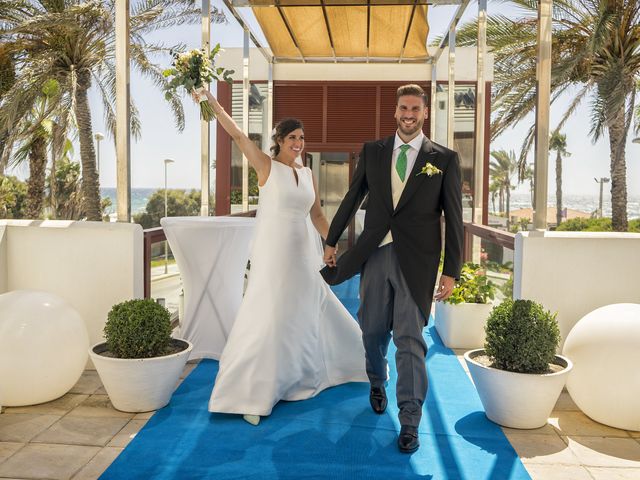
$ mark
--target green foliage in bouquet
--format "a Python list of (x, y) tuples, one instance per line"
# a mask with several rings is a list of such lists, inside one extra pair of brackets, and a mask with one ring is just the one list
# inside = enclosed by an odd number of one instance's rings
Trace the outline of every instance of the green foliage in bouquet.
[[(171, 93), (182, 87), (190, 94), (215, 80), (223, 80), (229, 83), (233, 82), (231, 76), (235, 72), (215, 65), (215, 58), (221, 50), (220, 44), (216, 44), (208, 56), (203, 49), (194, 49), (187, 52), (183, 52), (178, 50), (171, 50), (171, 54), (173, 58), (172, 67), (162, 72), (165, 77), (172, 77), (168, 83), (168, 90), (165, 94), (167, 100), (171, 100)], [(209, 121), (216, 117), (213, 110), (206, 99), (200, 102), (201, 114), (201, 119)]]
[(161, 356), (167, 353), (171, 339), (170, 315), (167, 309), (150, 299), (134, 299), (114, 305), (108, 315), (104, 330), (108, 350), (118, 358), (148, 358)]
[(560, 333), (556, 319), (556, 315), (544, 310), (540, 304), (529, 300), (515, 300), (507, 299), (492, 310), (485, 328), (486, 334), (485, 353), (492, 359), (494, 367), (508, 371), (522, 373), (545, 373), (549, 371), (549, 364), (553, 363), (560, 340)]
[(494, 299), (497, 287), (494, 283), (489, 280), (486, 275), (486, 270), (478, 264), (468, 262), (462, 265), (460, 278), (453, 290), (451, 296), (443, 301), (450, 304), (473, 303), (485, 304)]

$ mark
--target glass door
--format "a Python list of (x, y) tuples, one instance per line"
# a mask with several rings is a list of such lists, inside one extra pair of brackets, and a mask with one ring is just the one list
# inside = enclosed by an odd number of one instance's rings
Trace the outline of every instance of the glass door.
[[(311, 168), (318, 185), (321, 206), (328, 221), (331, 222), (341, 202), (348, 190), (352, 170), (355, 163), (355, 155), (351, 152), (308, 152), (306, 156), (307, 166)], [(344, 252), (348, 246), (354, 242), (354, 221), (348, 228), (343, 232), (338, 244), (339, 251)]]

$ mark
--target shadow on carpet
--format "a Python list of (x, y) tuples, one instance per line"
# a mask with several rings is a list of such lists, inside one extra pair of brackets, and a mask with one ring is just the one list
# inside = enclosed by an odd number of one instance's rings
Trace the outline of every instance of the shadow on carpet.
[[(314, 398), (297, 402), (279, 402), (271, 415), (254, 428), (236, 415), (211, 414), (206, 409), (218, 366), (218, 361), (205, 360), (186, 378), (174, 394), (169, 405), (154, 414), (145, 426), (100, 478), (104, 480), (121, 479), (456, 479), (480, 480), (484, 479), (517, 480), (530, 478), (518, 457), (499, 427), (486, 418), (474, 387), (451, 350), (444, 347), (431, 323), (424, 331), (429, 349), (427, 360), (429, 390), (420, 428), (421, 449), (411, 455), (399, 453), (396, 444), (399, 428), (395, 395), (395, 350), (392, 343), (389, 350), (391, 377), (388, 388), (389, 406), (384, 415), (376, 415), (370, 410), (368, 399), (368, 384), (352, 383), (327, 389)], [(358, 306), (357, 277), (333, 289), (354, 316)]]

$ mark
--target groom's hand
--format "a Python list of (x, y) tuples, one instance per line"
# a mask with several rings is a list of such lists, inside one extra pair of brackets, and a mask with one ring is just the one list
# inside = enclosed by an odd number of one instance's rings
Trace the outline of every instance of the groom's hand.
[(438, 288), (435, 295), (435, 301), (441, 301), (447, 299), (451, 294), (455, 285), (455, 278), (444, 275), (441, 275)]
[(336, 266), (336, 262), (337, 246), (336, 247), (332, 247), (328, 245), (326, 245), (324, 249), (324, 254), (323, 259), (326, 265), (330, 267), (334, 267)]

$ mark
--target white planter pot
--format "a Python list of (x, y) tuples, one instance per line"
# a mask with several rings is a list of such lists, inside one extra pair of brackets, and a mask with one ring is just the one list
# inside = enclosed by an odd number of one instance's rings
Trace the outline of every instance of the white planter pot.
[(113, 358), (100, 355), (106, 348), (106, 344), (102, 342), (95, 345), (89, 349), (89, 354), (96, 368), (113, 406), (120, 411), (131, 412), (146, 412), (160, 409), (168, 404), (193, 347), (191, 343), (184, 340), (173, 339), (173, 342), (179, 342), (189, 346), (183, 350), (177, 353), (165, 356), (141, 359), (127, 359)]
[(454, 305), (443, 302), (436, 302), (435, 309), (434, 324), (437, 331), (445, 346), (449, 348), (468, 349), (474, 349), (483, 347), (485, 340), (485, 328), (486, 322), (494, 305), (490, 303), (488, 304), (464, 303)]
[(565, 384), (567, 377), (573, 366), (569, 359), (556, 354), (556, 364), (566, 366), (562, 371), (548, 374), (527, 374), (510, 372), (484, 366), (473, 359), (479, 355), (484, 355), (484, 349), (477, 349), (465, 353), (464, 357), (488, 418), (495, 423), (506, 427), (522, 429), (532, 429), (544, 426)]

